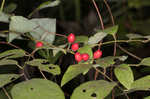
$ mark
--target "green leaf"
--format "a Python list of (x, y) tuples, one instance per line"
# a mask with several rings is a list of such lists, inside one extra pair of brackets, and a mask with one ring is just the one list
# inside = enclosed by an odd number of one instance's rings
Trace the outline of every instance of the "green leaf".
[(43, 65), (39, 66), (39, 68), (40, 70), (48, 72), (53, 74), (54, 75), (59, 75), (61, 72), (60, 67), (58, 65), (50, 64), (48, 65)]
[(114, 71), (115, 75), (121, 84), (128, 89), (132, 88), (131, 87), (131, 85), (134, 81), (133, 73), (129, 65), (125, 64), (121, 64), (120, 66), (116, 67)]
[(50, 7), (54, 7), (60, 4), (60, 0), (54, 0), (56, 1), (51, 2), (53, 1), (48, 1), (41, 4), (37, 9), (39, 10)]
[(144, 38), (144, 36), (137, 34), (132, 34), (134, 33), (130, 34), (132, 33), (125, 35), (130, 39), (135, 39), (140, 38)]
[(56, 32), (55, 34), (56, 30), (56, 19), (44, 18), (34, 18), (36, 19), (32, 19), (31, 21), (38, 24), (38, 27), (33, 30), (35, 31), (31, 31), (30, 34), (36, 39), (45, 41), (51, 43), (53, 43), (54, 39), (55, 41), (55, 36)]
[(44, 59), (34, 59), (34, 60), (26, 62), (26, 64), (33, 66), (37, 66), (40, 70), (48, 72), (53, 74), (54, 75), (59, 75), (60, 73), (60, 67), (57, 65), (50, 64), (48, 60)]
[(17, 65), (17, 61), (13, 60), (6, 59), (2, 59), (1, 61), (0, 59), (0, 66), (7, 65)]
[(9, 5), (4, 8), (4, 12), (7, 13), (11, 13), (17, 8), (17, 4), (13, 3), (10, 3)]
[(150, 75), (146, 76), (134, 81), (131, 86), (131, 90), (149, 90), (150, 86)]
[(127, 58), (127, 56), (106, 56), (108, 57), (101, 58), (96, 60), (96, 64), (100, 65), (99, 66), (99, 67), (106, 68), (112, 66), (114, 63), (115, 65), (115, 59), (119, 59), (121, 61), (125, 61)]
[(71, 99), (103, 99), (107, 96), (109, 95), (113, 88), (114, 86), (115, 88), (116, 84), (115, 82), (110, 82), (103, 80), (97, 80), (95, 81), (89, 81), (80, 85), (80, 86), (75, 89), (71, 97)]
[(144, 58), (140, 63), (140, 65), (150, 66), (150, 57), (146, 57), (148, 58)]
[(100, 41), (105, 37), (107, 36), (107, 33), (101, 32), (99, 32), (95, 34), (93, 35), (95, 36), (91, 36), (88, 41), (88, 44), (96, 44)]
[(9, 26), (9, 32), (10, 30), (8, 41), (10, 42), (21, 35), (22, 34), (24, 33), (33, 31), (38, 25), (35, 23), (29, 20), (28, 19), (21, 16), (12, 16), (11, 19)]
[(91, 67), (92, 69), (92, 65), (88, 64), (76, 64), (74, 65), (70, 65), (64, 75), (61, 82), (61, 86), (65, 85), (65, 84), (80, 74), (86, 72), (84, 71), (88, 71)]
[(19, 83), (15, 85), (14, 86), (11, 91), (11, 95), (13, 99), (55, 99), (53, 98), (58, 99), (65, 99), (64, 93), (62, 91), (59, 86), (55, 83), (51, 81), (42, 79), (33, 79)]
[(16, 74), (0, 74), (0, 87), (2, 87), (7, 84), (11, 82), (20, 77), (20, 75)]
[(146, 97), (143, 99), (150, 99), (150, 96)]
[(48, 60), (44, 59), (35, 59), (31, 61), (27, 61), (26, 64), (33, 66), (40, 66), (44, 64), (42, 63), (46, 63), (49, 62)]
[(90, 58), (92, 59), (93, 58), (93, 54), (92, 49), (89, 45), (85, 45), (85, 46), (79, 48), (78, 51), (79, 52), (82, 54), (85, 53), (89, 54)]
[(31, 21), (24, 17), (20, 16), (12, 16), (11, 19), (9, 27), (9, 30), (15, 32), (20, 33), (24, 33), (33, 31), (35, 27), (36, 28), (38, 25), (37, 24)]
[(9, 23), (9, 21), (10, 15), (2, 12), (0, 10), (0, 22), (4, 22)]
[(115, 25), (115, 26), (107, 28), (104, 30), (102, 32), (113, 35), (117, 33), (118, 29), (118, 25)]
[(23, 50), (19, 49), (15, 49), (11, 50), (8, 50), (4, 52), (3, 51), (0, 55), (0, 58), (6, 58), (4, 59), (9, 58), (17, 58), (25, 56), (25, 52)]
[(60, 45), (56, 48), (58, 49), (53, 49), (53, 56), (56, 56), (58, 52), (62, 51), (62, 52), (66, 53), (64, 49), (62, 48), (64, 48), (68, 45), (66, 44), (62, 44), (64, 45)]
[(85, 45), (88, 41), (88, 37), (86, 36), (76, 36), (75, 42), (77, 43), (81, 42), (79, 43), (85, 43)]

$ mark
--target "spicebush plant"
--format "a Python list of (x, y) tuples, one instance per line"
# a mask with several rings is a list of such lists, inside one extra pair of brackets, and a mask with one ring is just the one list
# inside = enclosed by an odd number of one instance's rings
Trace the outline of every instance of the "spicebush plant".
[[(0, 32), (2, 37), (7, 38), (0, 41), (0, 45), (7, 45), (11, 47), (11, 49), (5, 50), (0, 53), (0, 67), (7, 67), (8, 71), (11, 67), (16, 66), (17, 70), (22, 72), (16, 73), (0, 73), (0, 99), (65, 99), (66, 93), (62, 91), (62, 87), (79, 75), (84, 75), (88, 74), (91, 69), (95, 69), (95, 75), (94, 80), (87, 81), (76, 87), (73, 92), (70, 96), (70, 99), (113, 99), (118, 96), (124, 96), (128, 99), (131, 98), (127, 95), (130, 93), (141, 90), (144, 91), (149, 91), (150, 87), (150, 75), (148, 75), (135, 79), (134, 74), (132, 68), (138, 68), (141, 66), (150, 66), (150, 57), (145, 57), (144, 59), (140, 59), (139, 58), (140, 62), (136, 64), (129, 64), (125, 61), (128, 60), (128, 54), (124, 56), (116, 56), (116, 53), (112, 56), (103, 56), (105, 51), (102, 50), (103, 46), (113, 44), (115, 45), (114, 50), (116, 50), (116, 46), (121, 46), (118, 44), (134, 42), (148, 43), (150, 40), (150, 35), (144, 36), (137, 34), (127, 34), (128, 39), (119, 40), (115, 39), (118, 32), (119, 25), (115, 25), (104, 29), (103, 28), (96, 31), (92, 36), (78, 35), (71, 33), (64, 35), (56, 33), (56, 19), (48, 18), (30, 18), (35, 12), (48, 7), (53, 7), (59, 5), (60, 0), (44, 2), (38, 7), (26, 18), (22, 16), (16, 15), (12, 15), (7, 12), (7, 14), (3, 8), (5, 0), (3, 0), (0, 13), (0, 21), (9, 24), (9, 30)], [(61, 83), (49, 79), (48, 76), (51, 75), (54, 77), (58, 75), (62, 75), (60, 66), (56, 63), (60, 60), (62, 55), (64, 56), (69, 53), (73, 55), (74, 60), (74, 64), (70, 65), (67, 69), (63, 75), (61, 79)], [(31, 52), (12, 43), (15, 39), (20, 40), (28, 41)], [(27, 73), (29, 69), (37, 69), (40, 73), (40, 77), (34, 77), (28, 78)], [(115, 37), (113, 41), (105, 40), (103, 39), (109, 36)], [(56, 37), (61, 40), (62, 37), (63, 39), (60, 44), (55, 44)], [(97, 80), (97, 76), (101, 75), (101, 79)], [(12, 6), (11, 9), (15, 9), (16, 6)], [(25, 60), (20, 63), (23, 58)], [(129, 55), (137, 57), (136, 55)], [(149, 99), (150, 95), (149, 97), (144, 99)]]

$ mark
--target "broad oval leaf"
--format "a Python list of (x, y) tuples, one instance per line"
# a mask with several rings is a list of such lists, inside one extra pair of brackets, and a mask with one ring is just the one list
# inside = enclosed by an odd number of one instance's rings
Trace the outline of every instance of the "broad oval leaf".
[(24, 17), (20, 16), (12, 16), (11, 19), (9, 26), (10, 34), (9, 32), (8, 41), (10, 42), (21, 35), (23, 33), (29, 32), (34, 30), (34, 27), (35, 29), (38, 25), (35, 23), (31, 21)]
[(146, 57), (148, 58), (144, 58), (140, 63), (140, 65), (150, 66), (150, 57)]
[(103, 80), (97, 80), (95, 81), (89, 81), (80, 85), (80, 86), (75, 89), (71, 97), (71, 99), (103, 99), (108, 95), (109, 95), (113, 88), (114, 86), (115, 88), (116, 84), (115, 82), (110, 82)]
[(89, 45), (85, 45), (85, 46), (79, 48), (78, 51), (79, 52), (82, 54), (85, 53), (89, 54), (90, 58), (92, 59), (93, 58), (93, 54), (92, 49)]
[(131, 90), (149, 90), (150, 88), (150, 75), (146, 76), (134, 81), (131, 86)]
[(99, 66), (99, 67), (106, 68), (112, 66), (114, 63), (115, 65), (115, 59), (119, 59), (121, 61), (125, 61), (127, 58), (127, 56), (106, 56), (108, 57), (101, 58), (96, 60), (96, 64), (100, 65)]
[(88, 41), (88, 44), (96, 44), (100, 41), (105, 37), (107, 36), (107, 33), (101, 32), (99, 32), (95, 34), (93, 35), (95, 36), (91, 36)]
[(114, 71), (115, 75), (119, 81), (125, 88), (130, 89), (131, 88), (131, 84), (134, 82), (134, 78), (133, 73), (129, 65), (127, 64), (121, 64), (120, 66), (116, 67)]
[(37, 66), (40, 70), (48, 72), (54, 75), (59, 75), (61, 72), (60, 67), (58, 65), (50, 64), (48, 60), (44, 59), (34, 59), (34, 60), (26, 62), (26, 64), (33, 66)]
[(53, 42), (55, 38), (56, 26), (56, 19), (44, 18), (37, 18), (30, 20), (38, 25), (38, 27), (33, 30), (35, 31), (31, 31), (30, 34), (36, 39), (45, 41), (50, 43), (54, 43)]
[(20, 75), (16, 74), (0, 74), (0, 88), (9, 83), (20, 77)]
[(20, 33), (24, 33), (29, 32), (33, 30), (34, 30), (34, 27), (35, 29), (38, 25), (35, 23), (31, 21), (24, 17), (20, 16), (12, 16), (11, 19), (9, 27), (9, 30), (15, 32)]
[(62, 86), (74, 78), (80, 74), (85, 72), (89, 70), (91, 67), (92, 69), (92, 65), (88, 64), (76, 64), (74, 65), (70, 65), (67, 70), (63, 76), (61, 83), (61, 87)]
[(25, 56), (25, 51), (24, 51), (20, 49), (11, 49), (13, 50), (8, 50), (3, 52), (0, 54), (0, 58), (6, 58), (4, 59), (9, 58), (17, 58)]
[(13, 86), (12, 91), (11, 89), (11, 94), (13, 99), (55, 99), (53, 98), (58, 99), (65, 99), (64, 94), (60, 88), (57, 84), (51, 81), (43, 79), (30, 79), (32, 80), (25, 81), (17, 84)]

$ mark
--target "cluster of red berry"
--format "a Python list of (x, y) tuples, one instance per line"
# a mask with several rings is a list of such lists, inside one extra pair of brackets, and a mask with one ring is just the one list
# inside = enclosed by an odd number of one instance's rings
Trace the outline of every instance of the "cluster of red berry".
[[(77, 51), (79, 48), (79, 44), (78, 43), (74, 43), (75, 39), (75, 35), (72, 33), (70, 34), (69, 34), (67, 38), (68, 38), (68, 42), (72, 44), (71, 47), (71, 48), (73, 51)], [(83, 61), (81, 60), (87, 61), (89, 59), (89, 55), (86, 53), (81, 54), (78, 52), (76, 52), (75, 55), (75, 60), (78, 62)], [(94, 52), (93, 57), (95, 59), (97, 59), (101, 57), (102, 55), (102, 51), (98, 49), (98, 50)]]
[[(71, 45), (71, 49), (74, 51), (77, 51), (79, 48), (79, 44), (78, 43), (74, 43), (75, 39), (75, 35), (72, 33), (70, 34), (69, 34), (67, 38), (69, 43), (73, 44)], [(76, 52), (75, 55), (75, 59), (78, 63), (79, 62), (83, 60), (86, 61), (89, 59), (89, 55), (86, 53), (81, 54), (78, 52)], [(99, 48), (98, 50), (94, 52), (93, 57), (94, 59), (98, 59), (99, 58), (102, 56), (102, 52)], [(37, 42), (36, 43), (36, 48), (42, 47), (43, 45), (44, 44), (40, 41), (39, 41)]]

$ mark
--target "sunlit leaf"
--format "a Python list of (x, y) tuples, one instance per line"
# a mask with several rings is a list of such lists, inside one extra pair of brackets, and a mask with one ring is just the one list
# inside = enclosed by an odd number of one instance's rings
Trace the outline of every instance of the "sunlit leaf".
[(140, 65), (150, 66), (150, 57), (146, 57), (148, 58), (144, 58), (140, 63)]
[(132, 84), (134, 80), (133, 73), (129, 65), (125, 64), (121, 64), (120, 66), (116, 67), (114, 71), (115, 75), (121, 84), (128, 89), (132, 88), (131, 87), (131, 83)]
[(134, 81), (131, 86), (131, 90), (149, 90), (150, 88), (150, 75), (146, 76)]
[(50, 7), (54, 7), (60, 4), (60, 0), (54, 0), (56, 1), (51, 2), (53, 1), (48, 1), (41, 4), (37, 9), (39, 10)]
[(13, 60), (5, 59), (1, 60), (0, 61), (0, 66), (7, 65), (17, 65), (17, 61)]
[(15, 49), (11, 50), (8, 50), (4, 52), (0, 53), (0, 58), (17, 58), (25, 56), (25, 52), (23, 50), (19, 49)]
[(91, 36), (88, 41), (88, 44), (96, 44), (100, 41), (105, 37), (107, 36), (107, 33), (101, 32), (99, 32), (95, 34), (93, 35), (95, 36)]
[(91, 67), (92, 69), (92, 65), (88, 64), (76, 64), (74, 65), (70, 65), (64, 75), (61, 82), (61, 86), (62, 86), (74, 78), (80, 74), (86, 72), (84, 71), (88, 71)]
[(15, 85), (14, 86), (11, 91), (11, 95), (13, 99), (55, 99), (53, 98), (58, 99), (65, 99), (64, 93), (62, 91), (59, 86), (55, 83), (51, 81), (42, 79), (33, 79), (19, 83)]
[(116, 25), (111, 27), (110, 27), (103, 30), (103, 32), (109, 34), (113, 35), (117, 33), (118, 29), (118, 25)]
[(0, 74), (0, 88), (9, 83), (20, 77), (20, 75), (16, 74)]
[(108, 95), (109, 95), (113, 88), (114, 87), (116, 86), (116, 83), (112, 82), (110, 82), (103, 80), (96, 80), (94, 81), (89, 81), (80, 85), (80, 86), (75, 89), (71, 97), (71, 99), (103, 99)]

